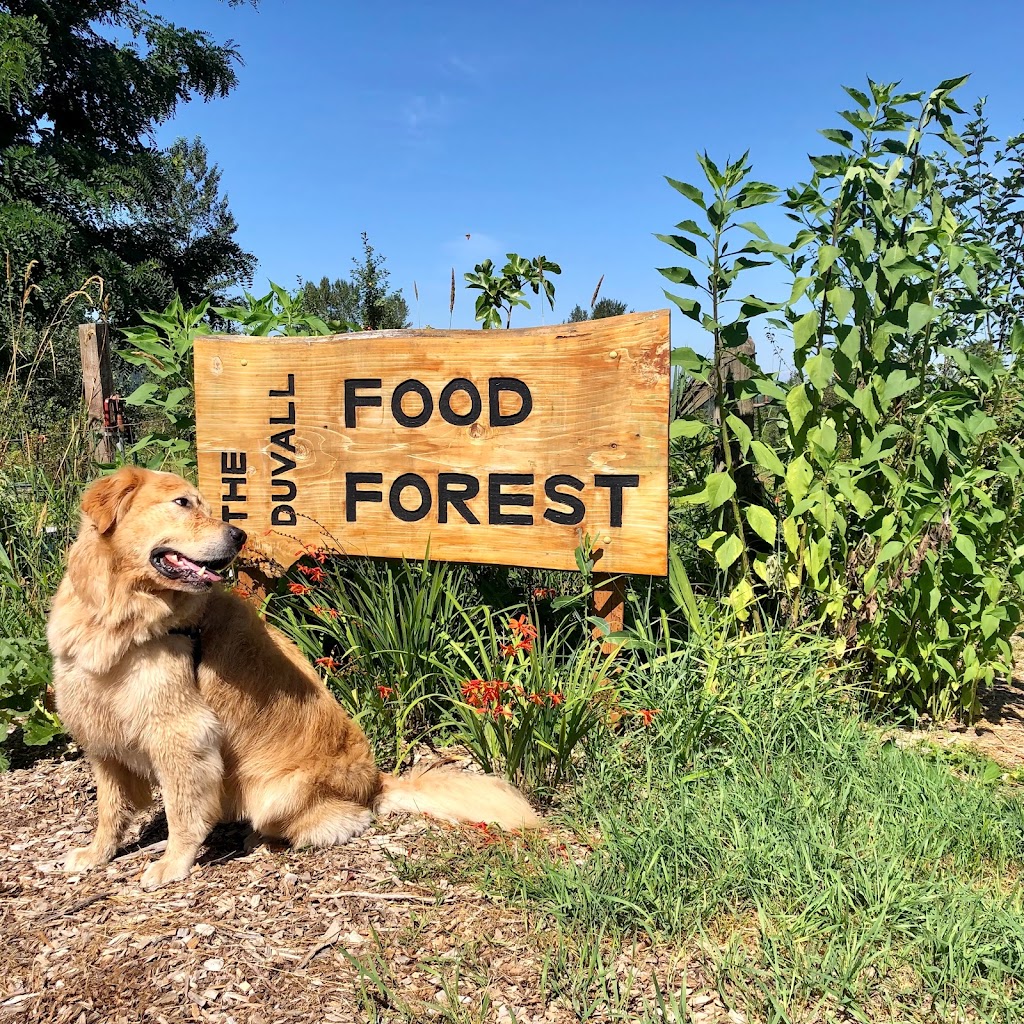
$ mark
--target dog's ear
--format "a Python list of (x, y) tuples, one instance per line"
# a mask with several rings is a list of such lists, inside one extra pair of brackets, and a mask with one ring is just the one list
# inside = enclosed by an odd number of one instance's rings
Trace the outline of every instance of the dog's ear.
[(127, 511), (143, 478), (140, 471), (131, 466), (120, 469), (92, 483), (83, 494), (81, 506), (83, 514), (92, 521), (101, 534), (108, 534)]

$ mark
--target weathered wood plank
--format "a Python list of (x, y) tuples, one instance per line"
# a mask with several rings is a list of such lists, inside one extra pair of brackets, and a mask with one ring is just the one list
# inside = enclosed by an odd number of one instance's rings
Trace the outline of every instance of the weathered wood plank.
[[(575, 547), (589, 534), (599, 571), (665, 574), (667, 567), (667, 478), (670, 317), (665, 310), (580, 323), (506, 331), (427, 331), (373, 332), (317, 338), (200, 337), (194, 343), (200, 484), (225, 517), (246, 529), (254, 552), (287, 567), (305, 543), (351, 554), (421, 558), (427, 552), (439, 559), (572, 569)], [(532, 408), (521, 416), (526, 388)]]

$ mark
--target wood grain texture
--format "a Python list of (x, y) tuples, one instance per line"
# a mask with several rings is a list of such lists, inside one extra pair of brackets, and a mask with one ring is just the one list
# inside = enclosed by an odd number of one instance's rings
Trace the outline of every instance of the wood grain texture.
[[(287, 567), (306, 544), (355, 555), (422, 558), (427, 551), (437, 559), (569, 569), (576, 568), (574, 551), (584, 535), (591, 536), (598, 571), (664, 574), (667, 570), (667, 483), (670, 338), (668, 310), (549, 327), (486, 331), (385, 331), (312, 338), (199, 337), (195, 343), (196, 400), (200, 486), (210, 502), (250, 534), (250, 550), (265, 562)], [(529, 388), (533, 411), (514, 425), (492, 424), (489, 382), (493, 377), (520, 380)], [(429, 390), (434, 413), (422, 427), (403, 426), (396, 420), (391, 401), (397, 387), (412, 378)], [(467, 379), (479, 390), (481, 411), (475, 422), (457, 426), (441, 417), (442, 392), (456, 378)], [(479, 481), (479, 493), (461, 506), (480, 522), (467, 522), (458, 505), (441, 499), (439, 475), (458, 474)], [(400, 491), (401, 506), (412, 513), (428, 495), (430, 505), (418, 522), (401, 521), (389, 502), (393, 482), (407, 473), (419, 477)], [(381, 403), (346, 408), (346, 380), (381, 380), (349, 392)], [(470, 413), (470, 394), (457, 389), (446, 407), (451, 420)], [(508, 391), (496, 402), (499, 415), (513, 418), (522, 399)], [(557, 492), (574, 495), (585, 510), (578, 524), (552, 521), (574, 517), (572, 504), (559, 500)], [(414, 419), (424, 406), (418, 394), (408, 393), (398, 410)], [(569, 475), (584, 485), (579, 491), (549, 479)], [(491, 522), (505, 515), (530, 517), (530, 524)], [(467, 482), (445, 477), (449, 499)], [(381, 474), (381, 483), (355, 482), (353, 474)], [(612, 525), (616, 492), (621, 496), (621, 526)], [(494, 481), (499, 474), (532, 476), (532, 481)], [(379, 494), (379, 501), (351, 500), (357, 492)], [(448, 522), (439, 522), (439, 507), (445, 507)], [(516, 494), (524, 504), (507, 502)]]
[(99, 434), (94, 453), (97, 462), (108, 464), (113, 461), (114, 447), (111, 437), (104, 429), (104, 401), (114, 393), (114, 386), (110, 358), (108, 325), (104, 323), (87, 323), (78, 326), (84, 395), (87, 411), (89, 429)]

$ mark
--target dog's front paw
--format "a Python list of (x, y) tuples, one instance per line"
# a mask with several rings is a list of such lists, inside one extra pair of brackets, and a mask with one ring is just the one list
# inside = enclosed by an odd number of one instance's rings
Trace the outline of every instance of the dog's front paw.
[(165, 856), (147, 867), (141, 878), (141, 887), (146, 890), (154, 890), (175, 881), (187, 878), (193, 863), (191, 859), (183, 860), (179, 858), (171, 859)]
[(91, 845), (86, 847), (76, 848), (70, 851), (63, 863), (63, 868), (65, 872), (76, 874), (84, 872), (108, 862), (110, 857), (104, 856), (103, 852)]

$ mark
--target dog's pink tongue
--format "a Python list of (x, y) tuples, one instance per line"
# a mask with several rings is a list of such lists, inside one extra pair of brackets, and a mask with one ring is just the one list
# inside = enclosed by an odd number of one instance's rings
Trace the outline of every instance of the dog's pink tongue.
[(202, 566), (195, 563), (186, 557), (177, 553), (171, 552), (165, 556), (167, 561), (176, 566), (191, 569), (201, 579), (216, 582), (222, 581), (223, 577)]

